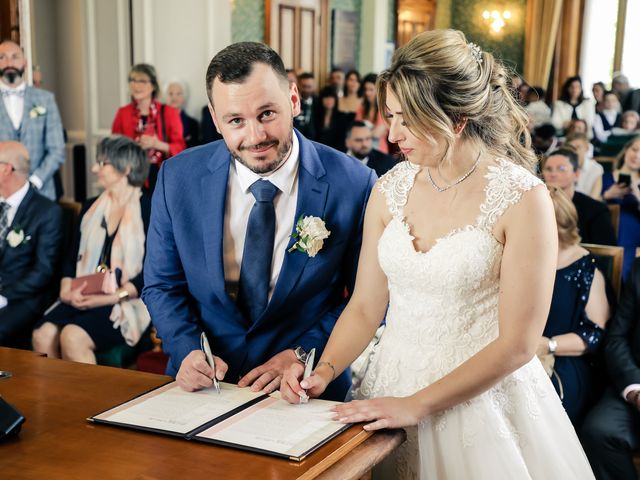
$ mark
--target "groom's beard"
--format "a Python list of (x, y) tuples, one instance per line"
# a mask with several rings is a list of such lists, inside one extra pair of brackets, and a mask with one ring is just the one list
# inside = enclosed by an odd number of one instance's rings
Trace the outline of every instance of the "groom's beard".
[(14, 67), (7, 67), (0, 70), (0, 75), (3, 79), (8, 85), (12, 85), (19, 80), (23, 78), (24, 73), (24, 69), (18, 69)]

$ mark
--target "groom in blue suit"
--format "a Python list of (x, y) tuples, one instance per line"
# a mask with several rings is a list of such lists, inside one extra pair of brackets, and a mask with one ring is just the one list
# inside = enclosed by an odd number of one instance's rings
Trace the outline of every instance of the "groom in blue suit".
[[(190, 149), (163, 163), (153, 199), (145, 265), (145, 286), (142, 295), (170, 360), (166, 373), (175, 375), (180, 386), (189, 391), (211, 386), (212, 376), (268, 393), (277, 389), (284, 371), (314, 348), (318, 359), (346, 302), (344, 293), (352, 291), (359, 254), (365, 206), (376, 178), (375, 173), (344, 154), (308, 140), (292, 128), (293, 119), (300, 111), (300, 100), (296, 85), (288, 82), (283, 62), (274, 50), (260, 43), (244, 42), (227, 47), (213, 58), (206, 73), (211, 117), (224, 140)], [(324, 397), (343, 401), (351, 384), (349, 373), (345, 372), (326, 391)], [(304, 215), (308, 234), (323, 237), (323, 224), (330, 233), (326, 239), (300, 244), (295, 236)], [(199, 345), (202, 331), (208, 336), (214, 355), (215, 369), (208, 365)]]

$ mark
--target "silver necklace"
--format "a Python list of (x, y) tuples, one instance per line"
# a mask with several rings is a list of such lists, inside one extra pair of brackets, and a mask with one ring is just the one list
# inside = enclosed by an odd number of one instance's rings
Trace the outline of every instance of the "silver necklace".
[(471, 168), (463, 175), (451, 184), (447, 184), (443, 188), (437, 185), (432, 178), (429, 167), (427, 169), (427, 173), (429, 181), (437, 192), (441, 193), (459, 184), (467, 178), (474, 172), (478, 165), (480, 157), (480, 152), (475, 162)]

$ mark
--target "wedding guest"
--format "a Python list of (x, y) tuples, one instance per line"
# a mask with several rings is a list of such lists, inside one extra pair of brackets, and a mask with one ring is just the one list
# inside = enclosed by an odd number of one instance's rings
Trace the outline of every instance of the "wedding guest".
[(397, 162), (392, 156), (383, 153), (373, 148), (372, 135), (370, 124), (360, 121), (353, 121), (347, 128), (346, 139), (347, 155), (356, 158), (373, 170), (380, 177), (395, 166)]
[[(73, 246), (67, 256), (60, 285), (60, 304), (41, 319), (33, 333), (33, 349), (54, 358), (61, 358), (86, 363), (96, 364), (96, 352), (106, 351), (118, 345), (135, 346), (150, 325), (150, 318), (145, 306), (139, 297), (144, 283), (142, 269), (145, 252), (145, 242), (150, 216), (150, 197), (141, 189), (149, 170), (148, 158), (142, 148), (129, 138), (122, 136), (105, 137), (97, 144), (96, 163), (91, 168), (104, 192), (97, 197), (87, 200), (83, 206)], [(97, 272), (112, 273), (115, 277), (114, 291), (109, 293), (84, 293), (86, 282), (72, 287), (72, 280)]]
[(56, 192), (54, 176), (64, 162), (65, 158), (63, 128), (58, 108), (53, 93), (26, 85), (25, 78), (26, 61), (22, 47), (10, 40), (1, 40), (0, 45), (0, 126), (0, 141), (15, 141), (24, 144), (29, 152), (30, 166), (29, 181), (39, 193), (52, 200), (56, 201)]
[[(305, 137), (312, 140), (316, 140), (316, 118), (319, 107), (319, 99), (316, 95), (315, 79), (313, 74), (309, 72), (304, 72), (299, 76), (298, 83), (298, 90), (300, 95), (301, 107), (300, 114), (294, 118), (294, 127), (300, 131)], [(211, 118), (209, 114), (209, 119)]]
[(344, 95), (339, 98), (338, 106), (338, 110), (351, 116), (352, 118), (347, 120), (351, 121), (355, 115), (356, 112), (362, 103), (361, 92), (360, 93), (361, 80), (359, 72), (355, 70), (350, 70), (345, 77), (345, 82)]
[(603, 166), (593, 159), (593, 144), (590, 142), (585, 134), (575, 133), (566, 137), (565, 145), (574, 149), (578, 156), (578, 167), (579, 173), (576, 184), (576, 190), (597, 200), (601, 200), (602, 182), (602, 176), (604, 172)]
[(188, 91), (187, 86), (184, 82), (178, 81), (171, 81), (165, 89), (167, 101), (167, 105), (179, 111), (183, 129), (183, 137), (187, 148), (200, 145), (199, 132), (199, 124), (196, 119), (188, 115), (184, 108), (188, 102)]
[(602, 197), (608, 203), (613, 203), (621, 205), (618, 238), (618, 245), (624, 247), (623, 274), (625, 280), (628, 276), (636, 253), (636, 249), (640, 244), (640, 217), (638, 210), (640, 203), (640, 137), (634, 137), (624, 146), (617, 158), (615, 171), (603, 174), (603, 190)]
[(559, 131), (563, 131), (567, 129), (571, 120), (581, 119), (585, 121), (587, 125), (587, 134), (590, 138), (593, 135), (592, 128), (595, 115), (595, 104), (591, 99), (585, 98), (583, 91), (581, 78), (578, 76), (574, 76), (568, 78), (563, 85), (561, 91), (559, 99), (553, 105), (553, 110), (551, 120), (553, 125)]
[(616, 237), (612, 224), (609, 210), (604, 203), (576, 190), (575, 185), (580, 176), (580, 172), (577, 153), (573, 148), (563, 147), (553, 152), (542, 160), (541, 165), (542, 175), (546, 184), (562, 189), (566, 196), (571, 199), (577, 211), (577, 222), (578, 230), (583, 242), (604, 245), (616, 245)]
[(377, 93), (376, 86), (377, 74), (371, 73), (363, 77), (362, 86), (362, 104), (356, 112), (355, 120), (363, 121), (367, 121), (372, 125), (373, 131), (373, 147), (386, 154), (389, 154), (389, 146), (387, 142), (388, 128), (384, 121), (382, 113), (379, 109), (376, 98)]
[(595, 353), (599, 350), (610, 313), (603, 274), (597, 269), (595, 257), (580, 245), (581, 238), (577, 226), (578, 215), (573, 203), (559, 187), (549, 187), (554, 206), (559, 242), (558, 261), (550, 310), (537, 353), (540, 358), (550, 360), (548, 373), (568, 415), (574, 425), (579, 427), (587, 410), (599, 394), (598, 375), (593, 366)]
[(148, 188), (152, 193), (154, 188), (158, 171), (163, 161), (185, 149), (182, 124), (178, 110), (161, 103), (157, 99), (160, 89), (155, 68), (148, 64), (137, 64), (132, 67), (129, 73), (128, 79), (131, 102), (118, 110), (112, 123), (112, 133), (124, 135), (136, 141), (146, 152), (150, 163), (149, 176), (147, 184)]
[(327, 86), (320, 91), (319, 98), (319, 107), (316, 114), (315, 133), (316, 137), (315, 140), (342, 152), (346, 151), (345, 142), (347, 119), (346, 115), (338, 110), (338, 97), (333, 87)]
[(635, 259), (629, 281), (624, 290), (615, 315), (608, 327), (605, 342), (605, 356), (610, 386), (606, 389), (602, 398), (584, 420), (581, 438), (587, 455), (598, 480), (637, 480), (637, 471), (634, 463), (634, 456), (640, 446), (640, 259)]
[(600, 143), (605, 143), (611, 134), (613, 129), (621, 125), (621, 121), (620, 104), (617, 97), (614, 92), (609, 91), (605, 93), (603, 103), (603, 109), (597, 113), (594, 119), (593, 128), (594, 140)]
[(594, 101), (596, 102), (596, 107), (595, 105), (596, 112), (601, 112), (604, 107), (603, 105), (604, 95), (606, 91), (605, 86), (603, 82), (595, 82), (592, 87), (592, 92)]
[(333, 87), (336, 93), (339, 98), (344, 95), (345, 73), (343, 69), (339, 67), (334, 67), (331, 71), (329, 77), (329, 86)]
[(0, 346), (15, 348), (29, 348), (32, 329), (51, 301), (52, 284), (59, 266), (60, 250), (62, 235), (61, 210), (57, 204), (37, 192), (28, 180), (30, 170), (28, 149), (23, 145), (13, 141), (1, 141), (0, 146)]

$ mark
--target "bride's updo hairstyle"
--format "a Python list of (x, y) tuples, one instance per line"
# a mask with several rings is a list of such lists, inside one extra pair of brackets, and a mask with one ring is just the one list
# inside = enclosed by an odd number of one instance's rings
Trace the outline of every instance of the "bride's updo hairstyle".
[(476, 142), (489, 153), (504, 158), (533, 171), (537, 160), (531, 148), (531, 139), (527, 128), (528, 116), (512, 95), (509, 86), (510, 73), (492, 54), (482, 51), (478, 46), (468, 43), (463, 33), (455, 30), (437, 30), (421, 33), (394, 53), (391, 66), (379, 75), (377, 87), (378, 104), (381, 111), (387, 112), (386, 95), (388, 86), (401, 103), (403, 119), (412, 133), (422, 140), (433, 143), (435, 137), (442, 137), (448, 143), (442, 160), (449, 159), (457, 129), (464, 125), (461, 135), (463, 139)]

